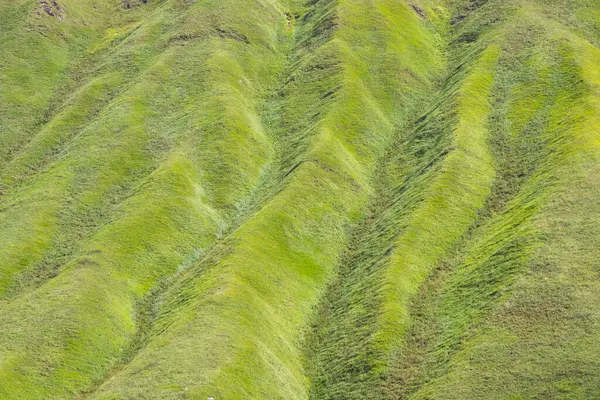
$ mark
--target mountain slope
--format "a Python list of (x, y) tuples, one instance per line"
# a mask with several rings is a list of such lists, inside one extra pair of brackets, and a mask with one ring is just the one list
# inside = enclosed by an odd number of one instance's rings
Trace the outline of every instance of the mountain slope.
[(2, 399), (207, 399), (214, 399), (589, 398), (600, 396), (598, 338), (600, 287), (597, 283), (600, 211), (600, 99), (600, 6), (593, 0), (369, 0), (211, 0), (9, 1), (0, 1), (0, 393)]

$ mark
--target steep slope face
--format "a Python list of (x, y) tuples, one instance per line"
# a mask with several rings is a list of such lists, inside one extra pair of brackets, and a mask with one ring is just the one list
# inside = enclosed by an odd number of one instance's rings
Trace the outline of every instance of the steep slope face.
[(108, 1), (66, 0), (58, 1), (0, 1), (0, 349), (0, 397), (8, 399), (254, 398), (258, 399), (513, 398), (591, 398), (600, 396), (597, 261), (600, 215), (598, 171), (600, 143), (599, 6), (593, 0), (418, 0), (292, 0)]

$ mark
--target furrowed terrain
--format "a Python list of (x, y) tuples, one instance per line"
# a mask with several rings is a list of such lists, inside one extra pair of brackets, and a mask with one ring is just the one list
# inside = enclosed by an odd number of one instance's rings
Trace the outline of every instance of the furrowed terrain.
[(573, 399), (600, 398), (600, 9), (596, 0), (227, 0), (0, 0), (0, 399)]

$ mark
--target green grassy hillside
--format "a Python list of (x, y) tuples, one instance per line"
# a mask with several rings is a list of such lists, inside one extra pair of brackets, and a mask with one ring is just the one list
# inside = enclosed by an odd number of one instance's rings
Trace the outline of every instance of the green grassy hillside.
[(584, 399), (600, 397), (600, 3), (593, 0), (21, 0), (0, 0), (0, 399)]

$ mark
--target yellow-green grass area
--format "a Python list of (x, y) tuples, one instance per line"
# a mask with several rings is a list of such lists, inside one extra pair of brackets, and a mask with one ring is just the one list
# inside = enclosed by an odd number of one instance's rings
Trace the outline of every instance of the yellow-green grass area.
[(599, 6), (596, 0), (112, 0), (0, 1), (0, 352), (0, 399), (214, 399), (599, 398), (598, 309), (600, 98)]
[[(66, 30), (79, 11), (99, 12), (115, 18), (80, 48), (77, 63), (61, 64), (61, 86), (48, 84), (47, 95), (38, 99), (40, 111), (31, 106), (25, 119), (37, 121), (17, 151), (11, 153), (1, 171), (3, 188), (0, 221), (2, 225), (0, 329), (0, 398), (69, 398), (94, 386), (140, 347), (140, 310), (145, 295), (159, 282), (191, 265), (206, 252), (238, 212), (238, 206), (265, 177), (264, 170), (274, 159), (274, 139), (264, 126), (261, 114), (286, 59), (285, 48), (290, 33), (280, 3), (249, 2), (241, 14), (235, 2), (206, 1), (193, 4), (171, 1), (125, 8), (115, 0), (101, 10), (76, 2), (64, 4), (64, 20), (45, 21), (53, 16), (38, 12), (36, 2), (22, 3), (28, 19), (41, 19), (48, 25), (29, 32), (17, 44), (27, 40), (40, 41), (46, 47), (58, 41), (51, 35)], [(2, 119), (12, 129), (21, 132), (26, 120)], [(23, 50), (4, 40), (1, 45), (18, 55)], [(32, 80), (40, 79), (37, 71), (21, 70)], [(21, 69), (18, 61), (10, 60), (4, 68)], [(0, 88), (4, 96), (10, 96), (15, 85)], [(35, 54), (51, 61), (55, 53), (41, 52)]]
[[(396, 370), (390, 379), (395, 398), (499, 398), (592, 398), (598, 395), (599, 385), (593, 371), (597, 370), (596, 336), (598, 287), (593, 281), (597, 235), (594, 227), (598, 212), (597, 185), (591, 175), (597, 168), (597, 77), (590, 66), (598, 60), (598, 50), (564, 25), (549, 17), (571, 13), (566, 5), (556, 2), (554, 12), (547, 15), (544, 6), (521, 1), (495, 29), (501, 31), (505, 39), (492, 93), (495, 110), (490, 119), (497, 176), (492, 195), (478, 221), (423, 287), (412, 309), (414, 320)], [(491, 18), (501, 7), (490, 1), (481, 12)]]
[[(203, 397), (228, 398), (307, 398), (310, 384), (303, 369), (303, 331), (323, 293), (345, 246), (347, 226), (360, 217), (373, 190), (370, 181), (375, 165), (413, 104), (408, 104), (400, 109), (392, 106), (402, 91), (418, 84), (412, 91), (427, 90), (442, 62), (436, 43), (429, 45), (421, 42), (426, 38), (413, 37), (411, 41), (398, 41), (406, 32), (398, 31), (403, 21), (433, 38), (431, 28), (409, 5), (383, 0), (376, 5), (349, 1), (320, 1), (300, 10), (294, 22), (295, 46), (279, 96), (278, 116), (271, 122), (279, 139), (281, 181), (272, 185), (272, 195), (261, 198), (256, 210), (193, 267), (172, 282), (156, 300), (148, 341), (131, 363), (97, 388), (91, 397), (103, 399), (140, 397), (149, 391), (157, 398)], [(409, 50), (429, 58), (401, 59), (401, 55)], [(389, 85), (387, 74), (403, 77), (396, 85)], [(374, 43), (389, 49), (385, 52), (376, 52), (370, 47)]]

